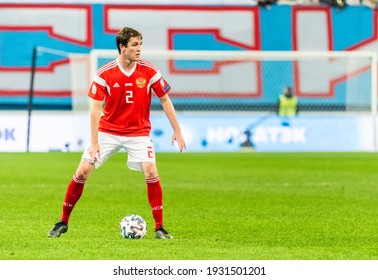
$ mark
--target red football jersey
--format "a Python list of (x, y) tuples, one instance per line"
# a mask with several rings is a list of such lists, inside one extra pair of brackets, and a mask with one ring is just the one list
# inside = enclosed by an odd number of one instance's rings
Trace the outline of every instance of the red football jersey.
[(96, 100), (105, 101), (104, 110), (100, 120), (99, 131), (122, 136), (148, 136), (151, 130), (150, 115), (150, 110), (152, 94), (155, 93), (159, 98), (168, 93), (171, 89), (170, 85), (165, 81), (160, 72), (154, 65), (142, 60), (137, 61), (134, 68), (129, 73), (122, 69), (117, 59), (100, 68), (97, 72), (89, 91), (88, 96)]

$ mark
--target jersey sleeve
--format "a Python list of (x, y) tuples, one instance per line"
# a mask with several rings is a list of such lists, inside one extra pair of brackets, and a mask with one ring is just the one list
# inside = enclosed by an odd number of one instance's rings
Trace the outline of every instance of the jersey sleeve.
[(89, 91), (88, 94), (89, 97), (96, 100), (101, 101), (102, 101), (105, 99), (106, 93), (106, 87), (102, 86), (94, 81), (93, 81)]
[(155, 78), (157, 77), (156, 81), (152, 84), (152, 88), (157, 96), (160, 97), (161, 97), (167, 94), (171, 91), (171, 87), (167, 81), (161, 76), (160, 72), (158, 72), (156, 76), (155, 74)]

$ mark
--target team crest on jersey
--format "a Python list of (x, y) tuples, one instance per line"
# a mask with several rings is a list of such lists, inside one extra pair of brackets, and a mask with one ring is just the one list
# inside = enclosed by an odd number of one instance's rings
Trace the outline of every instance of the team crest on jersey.
[(146, 79), (145, 79), (141, 77), (142, 78), (137, 78), (136, 80), (136, 84), (138, 88), (144, 88), (146, 85)]

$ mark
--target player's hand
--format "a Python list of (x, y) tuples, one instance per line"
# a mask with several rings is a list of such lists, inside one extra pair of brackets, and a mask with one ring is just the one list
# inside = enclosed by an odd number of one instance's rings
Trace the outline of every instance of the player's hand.
[(98, 143), (94, 144), (92, 143), (90, 147), (89, 146), (88, 151), (90, 155), (92, 162), (94, 163), (98, 161), (101, 155), (100, 145), (99, 147)]
[(172, 135), (172, 139), (171, 143), (173, 146), (175, 141), (176, 141), (178, 145), (180, 152), (181, 153), (185, 148), (186, 150), (186, 146), (185, 141), (181, 133), (175, 133)]

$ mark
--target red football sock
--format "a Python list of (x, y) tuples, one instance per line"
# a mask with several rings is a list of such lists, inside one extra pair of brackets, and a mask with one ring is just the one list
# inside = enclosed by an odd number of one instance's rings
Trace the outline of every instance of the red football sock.
[(163, 226), (163, 216), (162, 195), (162, 190), (159, 177), (154, 178), (146, 179), (147, 187), (148, 200), (150, 204), (152, 210), (152, 214), (155, 221), (155, 229), (157, 229)]
[(79, 179), (74, 175), (72, 180), (69, 185), (67, 189), (65, 198), (63, 204), (63, 212), (61, 217), (61, 221), (67, 224), (68, 224), (69, 218), (72, 211), (76, 203), (80, 198), (83, 192), (85, 181), (86, 180), (81, 180)]

